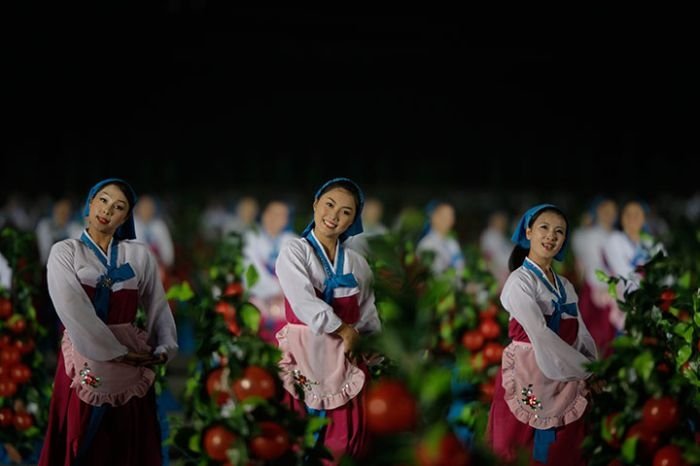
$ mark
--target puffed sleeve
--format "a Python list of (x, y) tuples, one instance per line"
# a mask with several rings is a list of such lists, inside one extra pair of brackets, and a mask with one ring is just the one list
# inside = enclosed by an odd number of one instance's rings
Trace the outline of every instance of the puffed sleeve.
[(107, 361), (124, 355), (128, 352), (128, 348), (120, 343), (109, 328), (97, 315), (92, 302), (79, 281), (75, 270), (74, 261), (76, 243), (69, 241), (61, 241), (53, 245), (50, 251), (47, 264), (47, 279), (49, 293), (59, 318), (66, 329), (75, 348), (85, 357), (97, 361)]
[(348, 255), (352, 254), (352, 260), (355, 265), (353, 272), (359, 285), (360, 293), (359, 299), (360, 317), (354, 327), (361, 333), (373, 333), (381, 330), (381, 324), (375, 303), (375, 297), (373, 287), (373, 276), (370, 268), (366, 260), (361, 256), (353, 251), (347, 251)]
[(535, 298), (536, 294), (536, 286), (534, 282), (516, 270), (510, 275), (503, 288), (501, 295), (501, 301), (504, 307), (517, 322), (521, 325), (528, 336), (535, 352), (535, 358), (538, 366), (545, 376), (551, 379), (565, 381), (585, 379), (590, 376), (590, 372), (583, 366), (591, 361), (576, 349), (568, 344), (547, 326), (543, 313)]
[(154, 354), (166, 353), (169, 362), (173, 359), (178, 350), (176, 324), (171, 310), (167, 301), (164, 289), (162, 284), (156, 259), (150, 251), (144, 246), (142, 251), (144, 264), (142, 277), (139, 277), (139, 295), (140, 303), (146, 314), (146, 330), (149, 336), (149, 343), (154, 349)]
[(311, 273), (307, 260), (307, 255), (303, 243), (304, 239), (296, 239), (288, 241), (281, 250), (276, 262), (276, 271), (283, 292), (295, 315), (311, 329), (314, 334), (332, 333), (341, 326), (342, 321), (333, 311), (332, 307), (317, 296), (310, 277)]

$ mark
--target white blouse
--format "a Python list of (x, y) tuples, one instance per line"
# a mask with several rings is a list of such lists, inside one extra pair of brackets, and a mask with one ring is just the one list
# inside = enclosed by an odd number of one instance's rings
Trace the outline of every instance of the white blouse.
[[(67, 239), (53, 245), (47, 264), (48, 289), (56, 311), (77, 350), (86, 357), (98, 361), (107, 361), (126, 354), (129, 350), (117, 340), (107, 326), (98, 316), (91, 300), (83, 288), (83, 284), (94, 288), (100, 276), (106, 272), (106, 268), (91, 249), (79, 240)], [(172, 312), (168, 304), (158, 270), (156, 259), (145, 244), (133, 239), (119, 242), (117, 266), (128, 262), (134, 271), (136, 276), (112, 285), (112, 291), (127, 290), (137, 290), (140, 306), (145, 310), (148, 341), (156, 354), (165, 353), (171, 361), (178, 349), (176, 327)], [(110, 258), (112, 244), (111, 242), (105, 258)]]
[[(591, 373), (583, 366), (597, 358), (596, 345), (584, 323), (580, 311), (576, 317), (563, 312), (561, 319), (578, 319), (578, 336), (572, 347), (547, 326), (545, 316), (554, 313), (552, 301), (558, 299), (533, 272), (521, 266), (510, 274), (501, 293), (501, 302), (511, 318), (516, 320), (525, 331), (533, 347), (537, 364), (545, 376), (551, 379), (564, 381), (586, 379)], [(578, 297), (571, 283), (564, 277), (559, 277), (566, 292), (567, 303), (578, 303)], [(550, 283), (553, 289), (557, 289), (556, 285)], [(530, 261), (535, 267), (539, 268), (534, 262)]]
[[(276, 270), (283, 292), (295, 315), (311, 329), (315, 334), (332, 333), (340, 327), (342, 321), (333, 311), (332, 307), (316, 295), (316, 290), (323, 291), (325, 287), (326, 273), (311, 244), (305, 238), (297, 238), (289, 241), (281, 250), (276, 263)], [(349, 288), (339, 287), (334, 290), (334, 297), (357, 296), (360, 313), (359, 321), (353, 325), (360, 333), (369, 333), (379, 331), (381, 326), (376, 307), (372, 283), (373, 277), (366, 259), (357, 252), (344, 247), (344, 261), (343, 274), (352, 273), (358, 283), (357, 287)], [(335, 271), (336, 263), (328, 261)]]

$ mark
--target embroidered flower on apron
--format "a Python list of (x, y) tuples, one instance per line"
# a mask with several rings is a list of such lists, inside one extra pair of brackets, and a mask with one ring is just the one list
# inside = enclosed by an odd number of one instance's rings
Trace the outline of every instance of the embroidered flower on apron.
[(532, 389), (533, 384), (529, 384), (528, 387), (523, 387), (520, 394), (524, 397), (521, 400), (525, 405), (530, 407), (532, 410), (543, 409), (541, 401), (537, 397), (534, 393)]

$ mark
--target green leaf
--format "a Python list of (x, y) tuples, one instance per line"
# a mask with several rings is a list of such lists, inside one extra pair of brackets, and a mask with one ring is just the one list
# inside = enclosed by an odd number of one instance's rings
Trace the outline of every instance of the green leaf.
[(678, 350), (677, 354), (676, 363), (677, 367), (679, 367), (685, 363), (687, 361), (688, 361), (692, 353), (692, 349), (691, 349), (690, 345), (684, 345)]
[(691, 273), (690, 271), (686, 271), (682, 276), (678, 278), (678, 282), (677, 283), (681, 288), (685, 289), (689, 289), (691, 285)]
[(433, 368), (422, 378), (421, 387), (421, 398), (424, 403), (429, 404), (433, 402), (448, 393), (450, 389), (451, 378), (452, 376), (451, 371), (445, 368)]
[(636, 357), (633, 361), (632, 366), (642, 379), (647, 382), (655, 366), (655, 362), (651, 352), (647, 350), (642, 353)]
[(595, 271), (595, 275), (596, 277), (600, 282), (607, 283), (609, 278), (608, 274), (607, 274), (603, 271), (599, 269)]
[(682, 337), (688, 344), (692, 343), (692, 338), (694, 330), (692, 326), (687, 323), (683, 322), (678, 322), (673, 328), (673, 333)]
[(198, 453), (202, 452), (201, 451), (200, 444), (201, 446), (201, 438), (200, 434), (197, 434), (193, 435), (189, 438), (188, 447), (191, 451)]
[(188, 301), (194, 297), (195, 295), (192, 289), (187, 281), (181, 282), (183, 283), (172, 285), (168, 290), (166, 296), (167, 300), (175, 300), (183, 302)]
[(632, 463), (635, 459), (636, 455), (636, 449), (638, 438), (639, 437), (636, 436), (625, 439), (622, 445), (621, 450), (622, 457), (624, 462), (628, 464)]
[(310, 416), (308, 420), (306, 427), (304, 442), (306, 447), (313, 447), (316, 443), (316, 439), (314, 438), (314, 434), (330, 422), (328, 418), (323, 418), (316, 416)]
[(252, 265), (249, 265), (245, 272), (246, 282), (248, 288), (251, 289), (259, 279), (259, 274), (256, 268), (251, 264)]
[(256, 307), (249, 303), (244, 303), (240, 310), (240, 314), (243, 324), (253, 332), (257, 333), (259, 329), (261, 318), (260, 311)]

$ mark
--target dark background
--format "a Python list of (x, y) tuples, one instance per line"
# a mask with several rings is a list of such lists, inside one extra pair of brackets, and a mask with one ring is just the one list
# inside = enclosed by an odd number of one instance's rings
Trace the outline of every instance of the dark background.
[(617, 44), (569, 46), (552, 38), (546, 47), (521, 48), (519, 39), (506, 48), (481, 47), (461, 14), (401, 11), (352, 13), (317, 10), (241, 8), (211, 1), (123, 2), (37, 14), (28, 6), (16, 16), (24, 27), (7, 48), (4, 86), (6, 119), (3, 158), (12, 166), (1, 171), (2, 192), (18, 190), (28, 193), (74, 191), (82, 193), (98, 178), (115, 175), (127, 178), (140, 190), (215, 192), (220, 189), (310, 189), (332, 175), (355, 176), (364, 186), (385, 186), (395, 190), (430, 189), (563, 191), (588, 196), (600, 192), (631, 192), (648, 198), (664, 192), (688, 196), (697, 189), (698, 118), (700, 67), (696, 51), (678, 46)]

